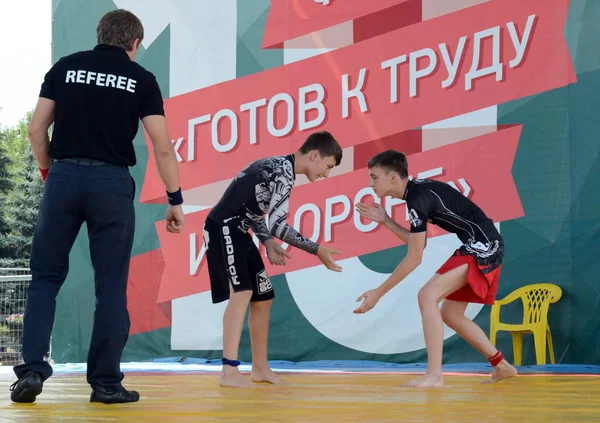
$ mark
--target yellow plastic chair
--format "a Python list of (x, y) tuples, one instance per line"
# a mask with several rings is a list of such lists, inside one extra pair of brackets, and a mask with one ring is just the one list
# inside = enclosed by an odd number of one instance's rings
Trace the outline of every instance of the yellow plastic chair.
[[(494, 346), (496, 342), (496, 335), (498, 331), (506, 331), (511, 332), (513, 342), (514, 364), (518, 366), (522, 364), (522, 356), (523, 334), (531, 333), (534, 338), (537, 365), (546, 364), (546, 341), (548, 346), (551, 364), (555, 364), (555, 359), (551, 333), (547, 317), (549, 305), (558, 301), (562, 295), (562, 290), (558, 285), (547, 283), (538, 283), (521, 287), (512, 292), (504, 298), (496, 301), (491, 310), (490, 323), (490, 340)], [(500, 310), (502, 306), (510, 303), (521, 298), (523, 305), (523, 324), (508, 324), (500, 322)]]

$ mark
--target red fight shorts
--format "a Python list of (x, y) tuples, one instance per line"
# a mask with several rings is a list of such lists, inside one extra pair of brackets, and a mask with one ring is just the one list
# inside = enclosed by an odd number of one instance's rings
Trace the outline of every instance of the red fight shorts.
[(454, 254), (438, 269), (436, 273), (443, 274), (464, 264), (468, 264), (467, 277), (467, 284), (446, 297), (447, 299), (460, 302), (477, 303), (493, 305), (496, 297), (501, 269), (501, 258), (494, 263), (478, 263), (476, 257), (457, 249)]

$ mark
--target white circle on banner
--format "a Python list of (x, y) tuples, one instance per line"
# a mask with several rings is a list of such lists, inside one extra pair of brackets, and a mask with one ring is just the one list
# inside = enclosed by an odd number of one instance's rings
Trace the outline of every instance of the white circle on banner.
[[(378, 287), (390, 275), (376, 272), (368, 268), (356, 257), (338, 261), (344, 270), (340, 273), (329, 271), (323, 265), (297, 271), (286, 273), (288, 285), (295, 302), (307, 320), (320, 332), (333, 341), (349, 348), (367, 353), (394, 354), (416, 351), (425, 348), (421, 317), (417, 299), (417, 293), (439, 268), (461, 244), (460, 240), (452, 233), (428, 239), (421, 265), (382, 298), (372, 310), (365, 314), (352, 313), (363, 302), (356, 302), (357, 298), (367, 290)], [(469, 319), (475, 318), (483, 308), (483, 304), (468, 304), (465, 315)], [(456, 333), (444, 325), (444, 340), (449, 338)], [(398, 257), (399, 264), (403, 257)]]

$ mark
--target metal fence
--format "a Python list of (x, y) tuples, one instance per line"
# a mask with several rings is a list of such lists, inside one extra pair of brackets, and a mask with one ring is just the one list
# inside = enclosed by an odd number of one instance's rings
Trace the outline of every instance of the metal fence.
[(15, 365), (21, 363), (22, 359), (21, 350), (21, 344), (23, 329), (23, 319), (27, 296), (27, 290), (32, 277), (28, 268), (0, 268), (0, 365)]

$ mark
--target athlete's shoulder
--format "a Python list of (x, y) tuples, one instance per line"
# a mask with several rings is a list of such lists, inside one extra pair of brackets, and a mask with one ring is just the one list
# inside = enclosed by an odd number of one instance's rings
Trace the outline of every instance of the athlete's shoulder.
[(446, 182), (432, 180), (430, 184), (428, 184), (429, 191), (434, 194), (442, 198), (464, 197), (454, 186)]
[(293, 186), (295, 179), (295, 174), (294, 167), (293, 158), (289, 156), (276, 156), (276, 166), (274, 171), (272, 175), (272, 180), (277, 184), (282, 184), (288, 186)]
[(445, 182), (429, 179), (415, 179), (411, 181), (413, 186), (413, 191), (416, 193), (431, 192), (435, 192), (446, 191), (450, 192), (454, 189), (452, 186)]
[(423, 178), (418, 178), (420, 179), (412, 179), (411, 181), (415, 188), (416, 187), (420, 187), (416, 189), (418, 189), (429, 186), (439, 181), (437, 181)]
[(285, 161), (285, 156), (270, 156), (268, 157), (260, 158), (251, 163), (250, 165), (256, 167), (260, 167), (271, 171), (283, 165)]
[(434, 206), (437, 200), (448, 197), (447, 189), (453, 190), (451, 186), (445, 183), (440, 181), (422, 178), (423, 179), (414, 179), (409, 181), (405, 195), (405, 199), (409, 205), (423, 209), (428, 209)]
[(250, 175), (255, 175), (264, 179), (269, 179), (282, 171), (278, 170), (285, 166), (285, 161), (284, 156), (269, 156), (271, 157), (266, 157), (255, 160), (247, 164), (238, 174), (238, 178)]
[(275, 178), (279, 178), (283, 176), (287, 178), (294, 179), (294, 168), (293, 157), (288, 155), (279, 155), (268, 157), (263, 159), (262, 166), (269, 169), (269, 173)]
[(405, 199), (408, 201), (419, 199), (428, 193), (430, 188), (438, 181), (435, 181), (427, 179), (413, 179), (408, 182), (406, 190)]

